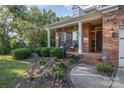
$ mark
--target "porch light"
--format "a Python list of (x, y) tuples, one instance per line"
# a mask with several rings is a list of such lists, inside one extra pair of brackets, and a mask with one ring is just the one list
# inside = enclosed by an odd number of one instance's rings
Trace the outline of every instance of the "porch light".
[(114, 24), (113, 26), (110, 31), (111, 31), (112, 38), (116, 38), (117, 36), (117, 31), (116, 33), (114, 28), (115, 26)]
[(112, 27), (110, 31), (111, 31), (111, 35), (113, 39), (115, 36), (114, 28)]

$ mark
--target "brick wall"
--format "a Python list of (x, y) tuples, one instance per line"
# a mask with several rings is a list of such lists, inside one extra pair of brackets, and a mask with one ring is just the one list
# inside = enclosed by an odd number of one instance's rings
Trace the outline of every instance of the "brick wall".
[[(108, 56), (108, 58), (107, 62), (110, 63), (114, 64), (118, 64), (119, 54), (119, 29), (120, 23), (122, 20), (124, 16), (124, 6), (119, 6), (122, 8), (118, 10), (120, 11), (116, 11), (108, 14), (108, 13), (104, 15), (103, 16), (103, 52), (106, 52)], [(113, 32), (117, 35), (114, 37), (112, 37), (112, 34)]]
[(79, 61), (81, 62), (88, 63), (96, 64), (98, 62), (99, 56), (102, 54), (100, 53), (84, 53), (83, 55), (79, 55), (80, 59)]

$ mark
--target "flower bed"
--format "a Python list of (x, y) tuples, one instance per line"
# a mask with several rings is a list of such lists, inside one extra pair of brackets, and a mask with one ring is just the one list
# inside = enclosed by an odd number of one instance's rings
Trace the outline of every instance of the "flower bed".
[(21, 79), (19, 83), (20, 83), (20, 86), (18, 87), (41, 87), (45, 88), (45, 87), (49, 88), (47, 87), (53, 87), (55, 88), (60, 87), (58, 88), (63, 87), (71, 87), (73, 86), (67, 74), (67, 71), (69, 67), (75, 63), (75, 62), (73, 58), (59, 59), (55, 57), (54, 58), (48, 57), (42, 57), (41, 59), (36, 62), (36, 64), (33, 64), (30, 66), (26, 76), (25, 76)]

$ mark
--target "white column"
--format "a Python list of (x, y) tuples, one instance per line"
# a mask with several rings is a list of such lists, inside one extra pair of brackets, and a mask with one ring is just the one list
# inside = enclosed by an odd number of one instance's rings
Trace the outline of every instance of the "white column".
[(47, 29), (47, 47), (50, 48), (50, 31), (51, 30)]
[(82, 41), (83, 37), (82, 32), (82, 22), (78, 22), (78, 54), (83, 54), (83, 53), (82, 45), (83, 47), (82, 43), (83, 45)]

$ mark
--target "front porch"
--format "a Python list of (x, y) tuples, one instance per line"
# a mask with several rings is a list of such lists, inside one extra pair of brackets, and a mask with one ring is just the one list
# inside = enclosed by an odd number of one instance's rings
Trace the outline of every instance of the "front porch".
[[(48, 47), (50, 47), (50, 31), (55, 31), (56, 33), (56, 47), (62, 48), (65, 47), (67, 52), (75, 55), (80, 55), (81, 62), (82, 61), (90, 61), (88, 62), (93, 61), (91, 62), (96, 63), (98, 59), (102, 52), (102, 16), (99, 14), (98, 13), (96, 17), (96, 14), (92, 16), (91, 15), (87, 16), (82, 22), (82, 19), (79, 21), (75, 23), (69, 24), (68, 26), (68, 22), (66, 25), (54, 28), (49, 29), (48, 32)], [(85, 20), (87, 21), (84, 21)]]
[(101, 53), (102, 51), (102, 19), (98, 19), (100, 20), (96, 20), (88, 23), (82, 23), (81, 26), (81, 34), (79, 31), (78, 25), (71, 26), (57, 29), (56, 32), (56, 47), (60, 47), (61, 48), (65, 47), (68, 52), (74, 52), (78, 54), (91, 53)]

